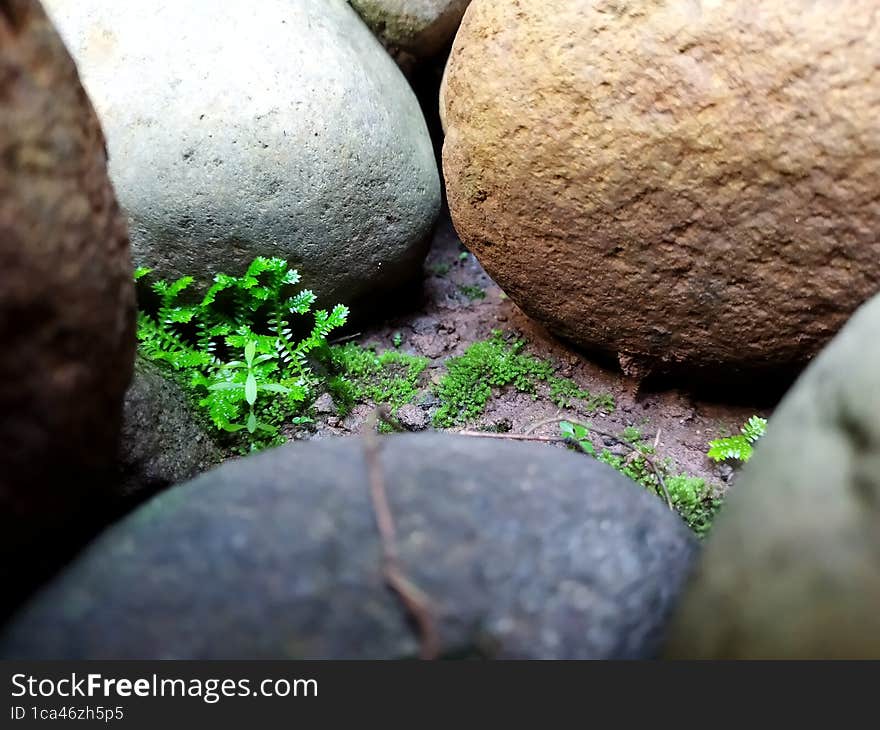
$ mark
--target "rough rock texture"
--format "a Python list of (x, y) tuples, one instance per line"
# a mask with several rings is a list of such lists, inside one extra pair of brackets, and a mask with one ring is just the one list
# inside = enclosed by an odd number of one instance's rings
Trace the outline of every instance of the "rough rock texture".
[(439, 176), (425, 122), (415, 98), (399, 70), (344, 0), (262, 0), (258, 5), (203, 0), (120, 3), (115, 0), (47, 0), (47, 4), (77, 60), (108, 136), (112, 176), (123, 207), (130, 216), (134, 263), (151, 266), (164, 275), (196, 274), (198, 280), (218, 270), (239, 274), (256, 254), (283, 256), (302, 273), (305, 285), (315, 290), (324, 304), (375, 298), (417, 273), (440, 205)]
[(476, 0), (468, 10), (454, 43), (443, 90), (446, 136), (444, 162), (450, 208), (457, 230), (491, 275), (525, 311), (581, 346), (618, 353), (629, 371), (706, 369), (730, 377), (740, 369), (766, 369), (802, 362), (817, 351), (859, 304), (880, 288), (880, 132), (876, 111), (880, 102), (880, 25), (873, 0), (818, 0), (811, 2), (564, 0)]
[(135, 364), (134, 378), (125, 395), (122, 434), (118, 462), (121, 478), (119, 490), (126, 497), (152, 493), (194, 477), (221, 461), (221, 454), (200, 424), (186, 396), (177, 384), (165, 378), (156, 366), (139, 358)]
[(880, 295), (864, 306), (807, 370), (776, 411), (752, 461), (745, 468), (715, 525), (696, 576), (679, 610), (670, 653), (680, 657), (733, 658), (785, 657), (796, 658), (880, 657), (880, 395)]
[[(380, 547), (368, 493), (363, 444), (359, 439), (334, 439), (282, 447), (223, 467), (164, 493), (104, 535), (18, 617), (0, 639), (0, 657), (275, 658), (397, 658), (417, 655), (418, 641), (395, 596), (384, 585), (380, 570)], [(656, 652), (667, 617), (695, 553), (694, 538), (665, 504), (603, 464), (538, 444), (513, 444), (434, 433), (384, 437), (380, 461), (396, 525), (402, 568), (431, 598), (443, 649), (447, 654), (513, 657), (645, 657)]]
[(471, 0), (349, 0), (350, 3), (382, 42), (392, 51), (404, 51), (418, 58), (430, 57), (442, 51), (452, 39)]
[(126, 227), (107, 175), (104, 142), (99, 123), (78, 79), (76, 68), (38, 2), (27, 0), (0, 0), (0, 341), (4, 344), (0, 364), (0, 591), (7, 600), (17, 591), (14, 574), (26, 572), (40, 549), (61, 551), (63, 542), (57, 528), (76, 522), (77, 514), (102, 494), (102, 476), (110, 469), (116, 452), (123, 394), (131, 374), (134, 346), (134, 297)]

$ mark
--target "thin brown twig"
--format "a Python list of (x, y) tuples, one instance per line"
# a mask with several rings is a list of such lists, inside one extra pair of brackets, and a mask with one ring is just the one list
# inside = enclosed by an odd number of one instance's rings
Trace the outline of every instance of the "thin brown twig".
[(381, 416), (377, 409), (371, 416), (364, 437), (364, 450), (367, 466), (371, 500), (381, 542), (383, 578), (388, 586), (395, 592), (418, 627), (420, 638), (420, 658), (427, 660), (435, 659), (439, 653), (439, 638), (431, 610), (431, 599), (407, 577), (400, 563), (397, 547), (395, 525), (386, 492), (384, 475), (380, 460), (381, 445), (375, 428)]
[(488, 438), (515, 440), (521, 440), (556, 443), (566, 441), (561, 437), (537, 436), (531, 436), (527, 434), (504, 433), (477, 431), (460, 431), (457, 435), (468, 436), (474, 436)]
[[(640, 456), (650, 467), (657, 479), (670, 510), (674, 509), (669, 492), (661, 472), (652, 458), (642, 452), (634, 445), (620, 439), (618, 435), (603, 430), (582, 422), (562, 416), (557, 416), (534, 423), (521, 434), (500, 433), (471, 431), (462, 431), (459, 435), (493, 438), (547, 442), (565, 442), (569, 440), (564, 437), (533, 436), (532, 433), (540, 427), (564, 421), (584, 427), (588, 432), (614, 439), (630, 450), (633, 458)], [(659, 443), (659, 430), (654, 444)]]
[(557, 415), (551, 418), (545, 419), (532, 424), (524, 431), (524, 435), (528, 435), (540, 428), (546, 425), (550, 425), (564, 420), (568, 420), (561, 415), (561, 412), (557, 411)]
[(361, 336), (363, 332), (358, 332), (351, 334), (347, 335), (328, 341), (327, 345), (333, 345), (342, 343), (356, 338)]

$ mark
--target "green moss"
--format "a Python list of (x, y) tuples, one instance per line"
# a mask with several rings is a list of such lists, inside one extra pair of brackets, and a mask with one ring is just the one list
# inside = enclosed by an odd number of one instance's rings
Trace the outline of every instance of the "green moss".
[[(719, 500), (713, 498), (712, 491), (705, 479), (681, 473), (675, 474), (670, 471), (671, 463), (668, 459), (657, 465), (660, 470), (673, 507), (696, 534), (703, 536), (708, 532), (720, 504)], [(626, 457), (617, 456), (605, 449), (596, 457), (648, 489), (658, 496), (665, 499), (656, 474), (641, 455), (630, 459)], [(642, 443), (638, 445), (640, 450), (646, 446)], [(645, 454), (653, 450), (645, 448)]]
[(417, 392), (422, 375), (428, 364), (428, 359), (393, 350), (378, 353), (372, 349), (362, 347), (354, 343), (330, 347), (330, 368), (333, 373), (328, 381), (329, 390), (341, 412), (348, 412), (357, 402), (370, 402), (389, 405), (394, 409), (412, 401)]
[[(618, 436), (618, 441), (629, 445), (633, 451), (622, 456), (605, 449), (596, 454), (592, 441), (589, 425), (562, 421), (560, 425), (560, 433), (572, 448), (578, 449), (608, 465), (660, 497), (666, 499), (655, 467), (662, 478), (673, 507), (696, 534), (704, 536), (709, 530), (721, 502), (714, 497), (711, 488), (703, 478), (673, 472), (671, 459), (658, 460), (654, 457), (654, 447), (650, 442), (643, 440), (641, 432), (636, 428), (629, 426)], [(649, 463), (650, 458), (655, 468)]]
[(470, 300), (473, 301), (485, 299), (486, 295), (484, 289), (476, 285), (459, 285), (458, 289), (462, 294)]
[(481, 414), (492, 395), (492, 387), (512, 386), (521, 392), (536, 393), (535, 381), (548, 379), (552, 374), (552, 366), (546, 362), (521, 353), (525, 343), (519, 339), (507, 342), (500, 331), (495, 331), (490, 339), (470, 345), (462, 356), (449, 359), (446, 364), (447, 372), (434, 391), (442, 403), (434, 416), (434, 425), (440, 427), (450, 427), (470, 420)]
[(539, 390), (546, 385), (550, 398), (560, 407), (567, 407), (576, 399), (586, 400), (588, 409), (614, 409), (614, 400), (608, 394), (596, 396), (568, 379), (555, 376), (552, 362), (524, 354), (525, 340), (505, 337), (500, 331), (495, 331), (488, 340), (474, 343), (459, 357), (449, 359), (446, 364), (447, 372), (434, 390), (441, 403), (434, 416), (434, 425), (438, 427), (451, 427), (474, 419), (482, 413), (493, 394), (493, 389), (511, 386), (518, 391), (532, 394), (537, 399), (540, 394)]
[(558, 408), (571, 408), (578, 399), (586, 402), (588, 412), (600, 411), (613, 411), (616, 406), (614, 398), (609, 394), (594, 394), (587, 389), (581, 388), (571, 379), (552, 376), (548, 381), (550, 392), (550, 398)]
[(707, 535), (715, 516), (721, 505), (721, 501), (713, 496), (711, 489), (704, 479), (684, 474), (664, 476), (666, 485), (674, 507), (694, 532), (701, 536)]

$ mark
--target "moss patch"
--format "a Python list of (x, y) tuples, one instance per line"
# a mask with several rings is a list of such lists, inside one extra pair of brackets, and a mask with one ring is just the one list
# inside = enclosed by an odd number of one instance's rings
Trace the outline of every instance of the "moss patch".
[(348, 412), (358, 402), (371, 401), (378, 404), (388, 404), (395, 410), (401, 406), (412, 401), (417, 393), (422, 375), (428, 364), (428, 359), (393, 350), (377, 353), (374, 349), (362, 347), (354, 343), (330, 347), (330, 366), (333, 374), (328, 381), (328, 389), (341, 413)]
[(539, 385), (546, 385), (554, 402), (565, 402), (567, 406), (574, 397), (588, 402), (588, 410), (613, 409), (614, 402), (610, 395), (595, 396), (569, 379), (554, 376), (554, 365), (548, 360), (539, 359), (524, 353), (525, 341), (521, 339), (508, 339), (499, 331), (494, 331), (490, 339), (470, 345), (462, 356), (447, 360), (447, 373), (434, 390), (441, 403), (434, 416), (434, 425), (438, 427), (451, 427), (474, 419), (482, 413), (493, 394), (493, 388), (513, 387), (520, 392), (530, 393), (537, 400)]

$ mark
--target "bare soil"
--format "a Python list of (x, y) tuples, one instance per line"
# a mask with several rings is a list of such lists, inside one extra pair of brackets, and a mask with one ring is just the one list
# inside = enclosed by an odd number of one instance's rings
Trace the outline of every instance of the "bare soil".
[[(590, 414), (576, 404), (563, 412), (545, 396), (536, 398), (510, 389), (498, 390), (483, 414), (465, 429), (522, 433), (540, 421), (559, 415), (593, 423), (597, 429), (618, 434), (627, 426), (636, 427), (651, 442), (659, 435), (657, 451), (660, 458), (670, 458), (678, 470), (707, 479), (721, 495), (736, 477), (732, 466), (715, 464), (706, 457), (708, 440), (733, 433), (753, 414), (768, 416), (772, 408), (757, 402), (724, 403), (725, 389), (719, 389), (717, 400), (678, 387), (648, 392), (635, 381), (563, 343), (526, 316), (496, 285), (464, 247), (446, 215), (438, 225), (425, 266), (420, 301), (352, 338), (364, 346), (373, 344), (380, 350), (395, 348), (394, 339), (399, 336), (401, 351), (428, 357), (430, 364), (424, 377), (424, 387), (414, 402), (423, 415), (410, 409), (403, 421), (418, 431), (422, 420), (430, 430), (431, 416), (438, 403), (430, 390), (444, 373), (444, 361), (460, 354), (472, 343), (490, 337), (493, 330), (518, 333), (528, 342), (526, 353), (555, 362), (558, 376), (567, 377), (594, 393), (610, 393), (618, 404), (614, 412)], [(374, 406), (362, 405), (343, 418), (333, 413), (319, 413), (313, 426), (288, 434), (297, 439), (323, 438), (363, 432)], [(554, 424), (535, 429), (534, 435), (559, 436), (559, 426)], [(471, 299), (479, 290), (483, 291), (486, 297)]]

